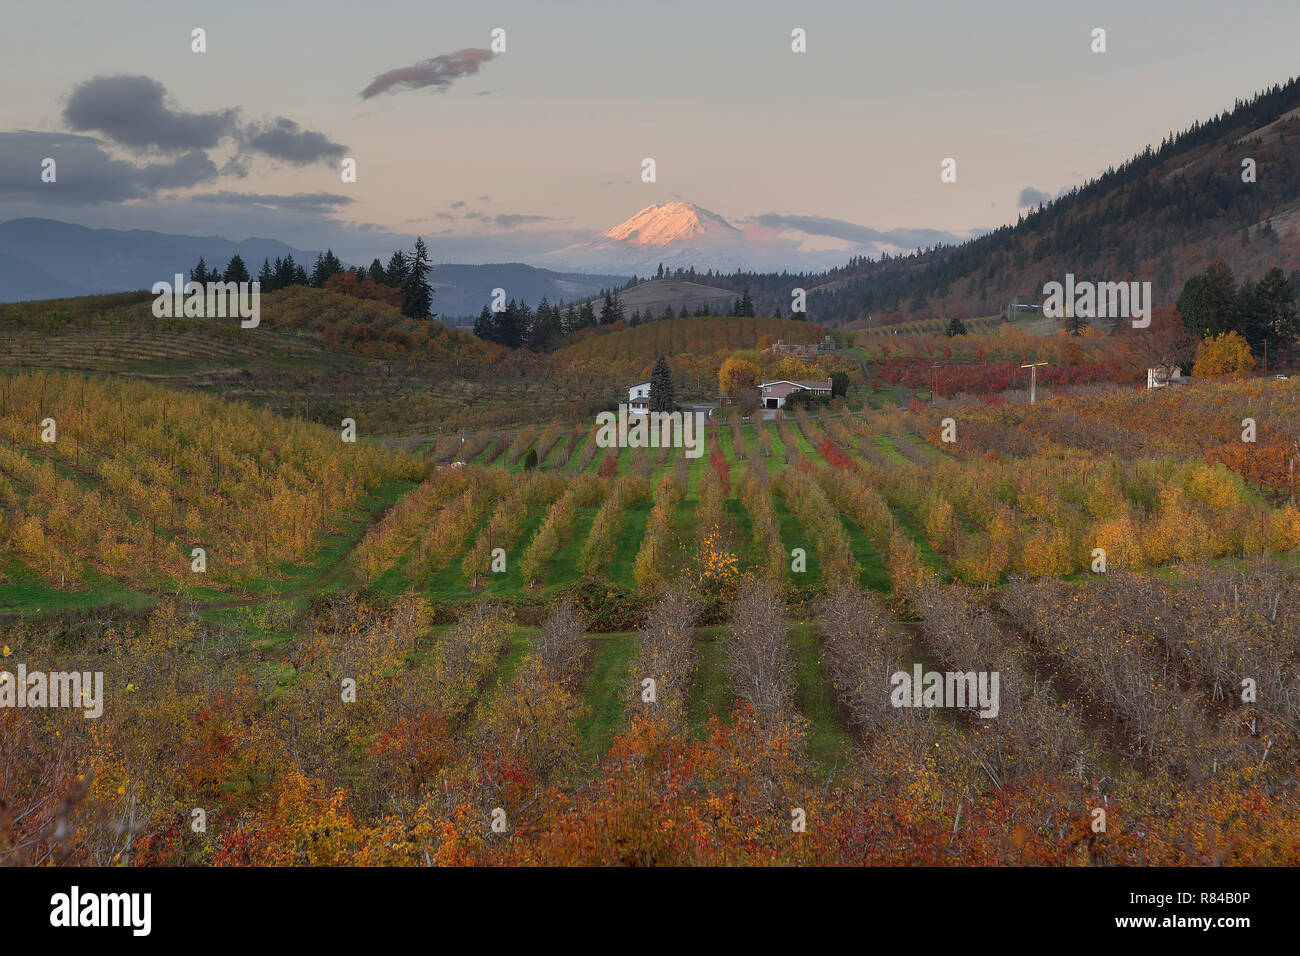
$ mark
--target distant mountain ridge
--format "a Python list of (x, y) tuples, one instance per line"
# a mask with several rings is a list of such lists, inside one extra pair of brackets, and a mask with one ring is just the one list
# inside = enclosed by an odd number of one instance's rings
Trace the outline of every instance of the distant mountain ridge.
[(203, 237), (168, 234), (145, 230), (98, 229), (46, 219), (24, 218), (0, 223), (0, 301), (13, 302), (145, 289), (160, 281), (171, 281), (175, 273), (188, 273), (202, 256), (209, 266), (223, 267), (235, 253), (241, 256), (251, 273), (256, 274), (263, 260), (289, 255), (309, 270), (318, 252), (293, 248), (278, 240), (255, 238), (236, 241), (214, 236)]
[[(215, 236), (189, 236), (142, 230), (97, 229), (48, 219), (24, 218), (0, 223), (0, 302), (39, 300), (148, 289), (158, 281), (171, 281), (176, 273), (188, 274), (202, 256), (209, 267), (223, 268), (233, 255), (238, 254), (255, 277), (264, 259), (272, 261), (290, 255), (310, 273), (318, 251), (297, 249), (275, 239), (254, 238), (237, 241)], [(534, 303), (545, 295), (553, 302), (578, 300), (626, 283), (628, 276), (551, 271), (519, 263), (482, 265), (439, 264), (432, 267), (430, 279), (435, 288), (434, 313), (446, 318), (471, 317), (491, 302), (494, 288), (505, 288), (506, 296)]]

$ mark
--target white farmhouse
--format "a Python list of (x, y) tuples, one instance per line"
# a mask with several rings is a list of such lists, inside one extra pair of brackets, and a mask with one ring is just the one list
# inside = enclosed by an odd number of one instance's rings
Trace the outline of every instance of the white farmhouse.
[(1147, 389), (1166, 387), (1172, 384), (1186, 384), (1190, 379), (1183, 376), (1181, 368), (1173, 365), (1163, 365), (1147, 368)]
[(651, 383), (647, 381), (628, 387), (628, 414), (647, 414), (648, 406)]

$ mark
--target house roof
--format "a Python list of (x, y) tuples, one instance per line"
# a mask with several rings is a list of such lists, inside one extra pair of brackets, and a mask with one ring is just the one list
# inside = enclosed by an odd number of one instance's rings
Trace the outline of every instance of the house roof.
[(638, 388), (642, 386), (648, 386), (652, 384), (651, 381), (647, 380), (642, 382), (636, 383), (629, 386), (628, 385), (629, 389)]
[(827, 389), (831, 388), (831, 383), (829, 379), (818, 381), (804, 381), (778, 380), (764, 381), (760, 383), (761, 387), (767, 387), (778, 384), (788, 384), (799, 388), (810, 389)]

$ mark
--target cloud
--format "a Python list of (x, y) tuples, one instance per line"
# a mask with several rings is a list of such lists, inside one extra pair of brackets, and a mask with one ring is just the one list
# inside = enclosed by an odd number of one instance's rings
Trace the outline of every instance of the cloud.
[(169, 105), (163, 84), (149, 77), (127, 75), (101, 76), (80, 83), (72, 90), (63, 113), (63, 119), (70, 128), (80, 131), (96, 130), (118, 143), (138, 149), (187, 150), (212, 148), (223, 138), (235, 133), (238, 110), (230, 109), (203, 113), (187, 112)]
[(196, 202), (226, 205), (253, 205), (282, 210), (290, 210), (304, 212), (328, 212), (338, 207), (355, 202), (353, 197), (332, 193), (270, 194), (248, 193), (223, 190), (215, 192), (196, 194), (188, 198)]
[(296, 165), (303, 165), (342, 158), (346, 151), (346, 147), (331, 140), (323, 133), (303, 129), (295, 122), (284, 117), (279, 117), (272, 121), (250, 125), (243, 130), (244, 145), (248, 148), (274, 158)]
[(466, 201), (455, 201), (450, 204), (450, 209), (457, 209), (462, 208), (466, 206)]
[(925, 247), (941, 244), (956, 244), (965, 238), (945, 231), (919, 228), (882, 231), (841, 220), (816, 216), (789, 216), (769, 213), (754, 217), (754, 221), (763, 226), (775, 229), (795, 230), (809, 235), (824, 236), (865, 245), (888, 244), (905, 248)]
[(382, 93), (431, 87), (442, 93), (459, 77), (477, 73), (480, 64), (493, 58), (493, 52), (484, 49), (469, 48), (421, 61), (413, 66), (399, 68), (377, 75), (359, 95), (365, 100)]
[(1018, 202), (1019, 207), (1037, 206), (1051, 202), (1052, 198), (1048, 193), (1029, 187), (1022, 189), (1019, 195)]
[(552, 217), (540, 215), (506, 214), (499, 214), (489, 218), (497, 227), (510, 228), (524, 224), (550, 221), (554, 221)]
[[(11, 201), (27, 200), (67, 205), (111, 203), (150, 198), (161, 191), (189, 187), (216, 179), (217, 168), (202, 150), (191, 150), (172, 160), (139, 165), (111, 157), (98, 138), (84, 135), (34, 131), (0, 132), (0, 199)], [(46, 156), (56, 161), (56, 182), (41, 182), (41, 164)]]

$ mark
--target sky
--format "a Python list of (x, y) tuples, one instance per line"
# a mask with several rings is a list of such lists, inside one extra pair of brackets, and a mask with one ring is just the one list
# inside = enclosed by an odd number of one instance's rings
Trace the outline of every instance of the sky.
[[(676, 2), (406, 2), (402, 0), (190, 3), (173, 0), (47, 0), (7, 5), (0, 45), (0, 221), (33, 215), (92, 226), (283, 241), (308, 250), (329, 245), (350, 261), (367, 261), (421, 234), (439, 262), (519, 261), (591, 237), (654, 203), (690, 200), (742, 228), (836, 256), (876, 251), (882, 230), (903, 240), (960, 239), (1015, 220), (1028, 206), (1087, 180), (1165, 137), (1293, 75), (1300, 8), (1293, 0), (1179, 0), (818, 2)], [(57, 160), (57, 182), (41, 183), (41, 160)], [(941, 183), (940, 163), (955, 158), (957, 182)], [(356, 159), (356, 183), (342, 182), (340, 163)], [(206, 30), (206, 53), (191, 51), (194, 28)], [(642, 182), (642, 160), (655, 159), (656, 183)], [(1106, 30), (1106, 53), (1092, 52), (1094, 28)], [(795, 28), (806, 30), (806, 53), (790, 49)], [(492, 30), (504, 30), (505, 52), (492, 52)]]

